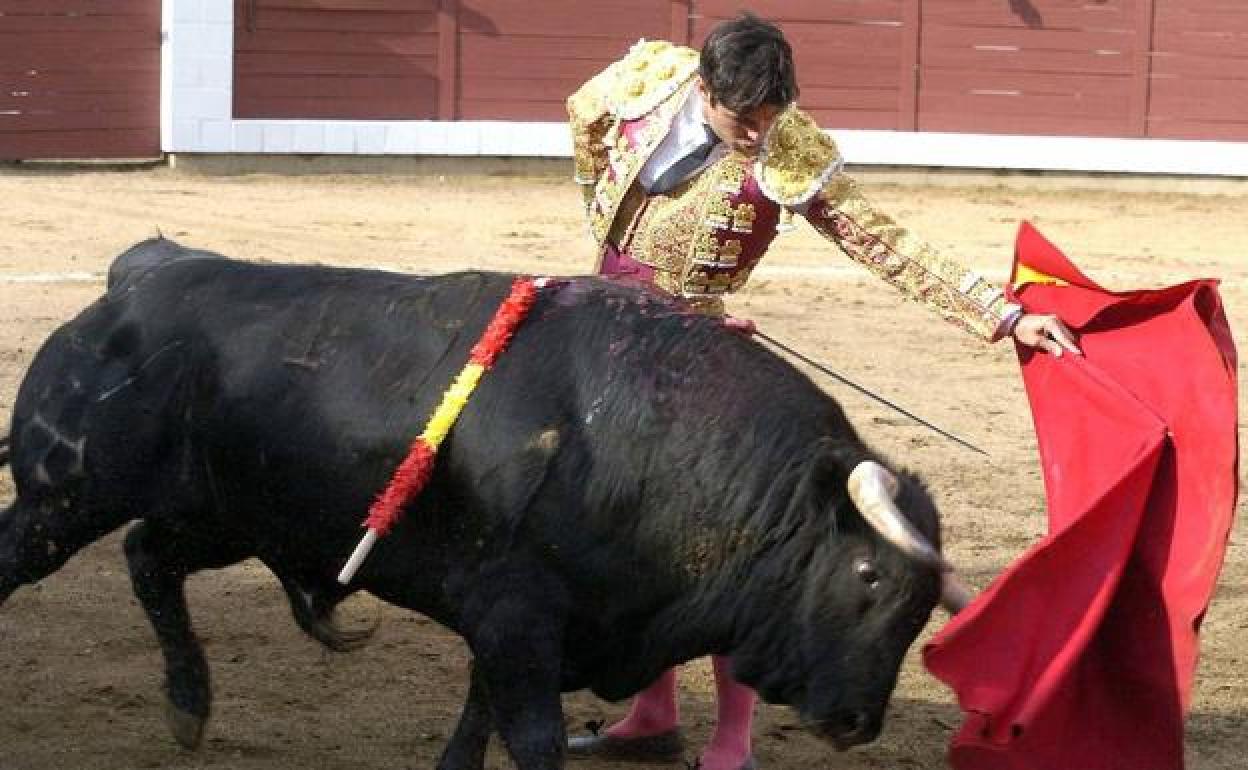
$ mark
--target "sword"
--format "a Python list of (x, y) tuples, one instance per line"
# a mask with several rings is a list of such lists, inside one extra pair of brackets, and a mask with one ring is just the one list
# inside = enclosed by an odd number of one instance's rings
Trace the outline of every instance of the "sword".
[(752, 333), (769, 344), (869, 398), (903, 415), (954, 442), (977, 453), (987, 456), (987, 452), (923, 419), (904, 408), (880, 396), (768, 335), (756, 329)]

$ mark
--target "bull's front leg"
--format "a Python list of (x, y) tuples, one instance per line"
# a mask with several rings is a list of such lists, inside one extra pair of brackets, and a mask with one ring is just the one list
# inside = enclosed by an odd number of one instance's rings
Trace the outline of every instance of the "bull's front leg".
[(483, 676), (479, 668), (474, 664), (471, 669), (470, 689), (458, 724), (437, 766), (437, 770), (482, 770), (490, 735), (493, 729), (493, 722)]
[(469, 603), (471, 624), (466, 635), (474, 654), (474, 678), (479, 679), (495, 725), (518, 770), (557, 770), (563, 767), (566, 739), (561, 701), (562, 659), (566, 593), (556, 580), (538, 570), (513, 568), (499, 571), (484, 581), (491, 586), (487, 593)]

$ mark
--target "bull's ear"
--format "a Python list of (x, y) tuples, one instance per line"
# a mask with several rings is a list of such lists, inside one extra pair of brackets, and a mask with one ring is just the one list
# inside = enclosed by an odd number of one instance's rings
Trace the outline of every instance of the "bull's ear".
[(838, 530), (844, 522), (849, 508), (846, 486), (848, 462), (856, 462), (859, 458), (853, 453), (827, 438), (820, 440), (802, 470), (790, 508), (800, 506), (802, 516), (832, 517)]

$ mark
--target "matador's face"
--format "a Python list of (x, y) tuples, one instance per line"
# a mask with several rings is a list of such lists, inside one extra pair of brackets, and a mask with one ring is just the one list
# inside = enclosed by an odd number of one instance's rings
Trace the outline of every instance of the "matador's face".
[(699, 78), (698, 87), (702, 98), (703, 118), (717, 136), (735, 150), (750, 156), (756, 155), (760, 150), (768, 129), (783, 108), (779, 106), (766, 104), (745, 112), (738, 112), (728, 108), (723, 102), (718, 101), (711, 95), (704, 82)]

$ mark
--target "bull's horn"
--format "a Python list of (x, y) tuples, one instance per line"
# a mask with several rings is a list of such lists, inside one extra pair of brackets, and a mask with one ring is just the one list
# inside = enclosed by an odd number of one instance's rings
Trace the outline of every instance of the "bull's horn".
[(859, 463), (850, 474), (848, 480), (848, 494), (862, 515), (880, 535), (893, 544), (915, 561), (949, 572), (953, 568), (897, 507), (893, 499), (900, 484), (894, 475), (883, 466), (876, 462), (868, 460)]
[(947, 571), (942, 574), (942, 587), (940, 603), (951, 615), (956, 615), (970, 603), (974, 597), (972, 590), (952, 571)]

